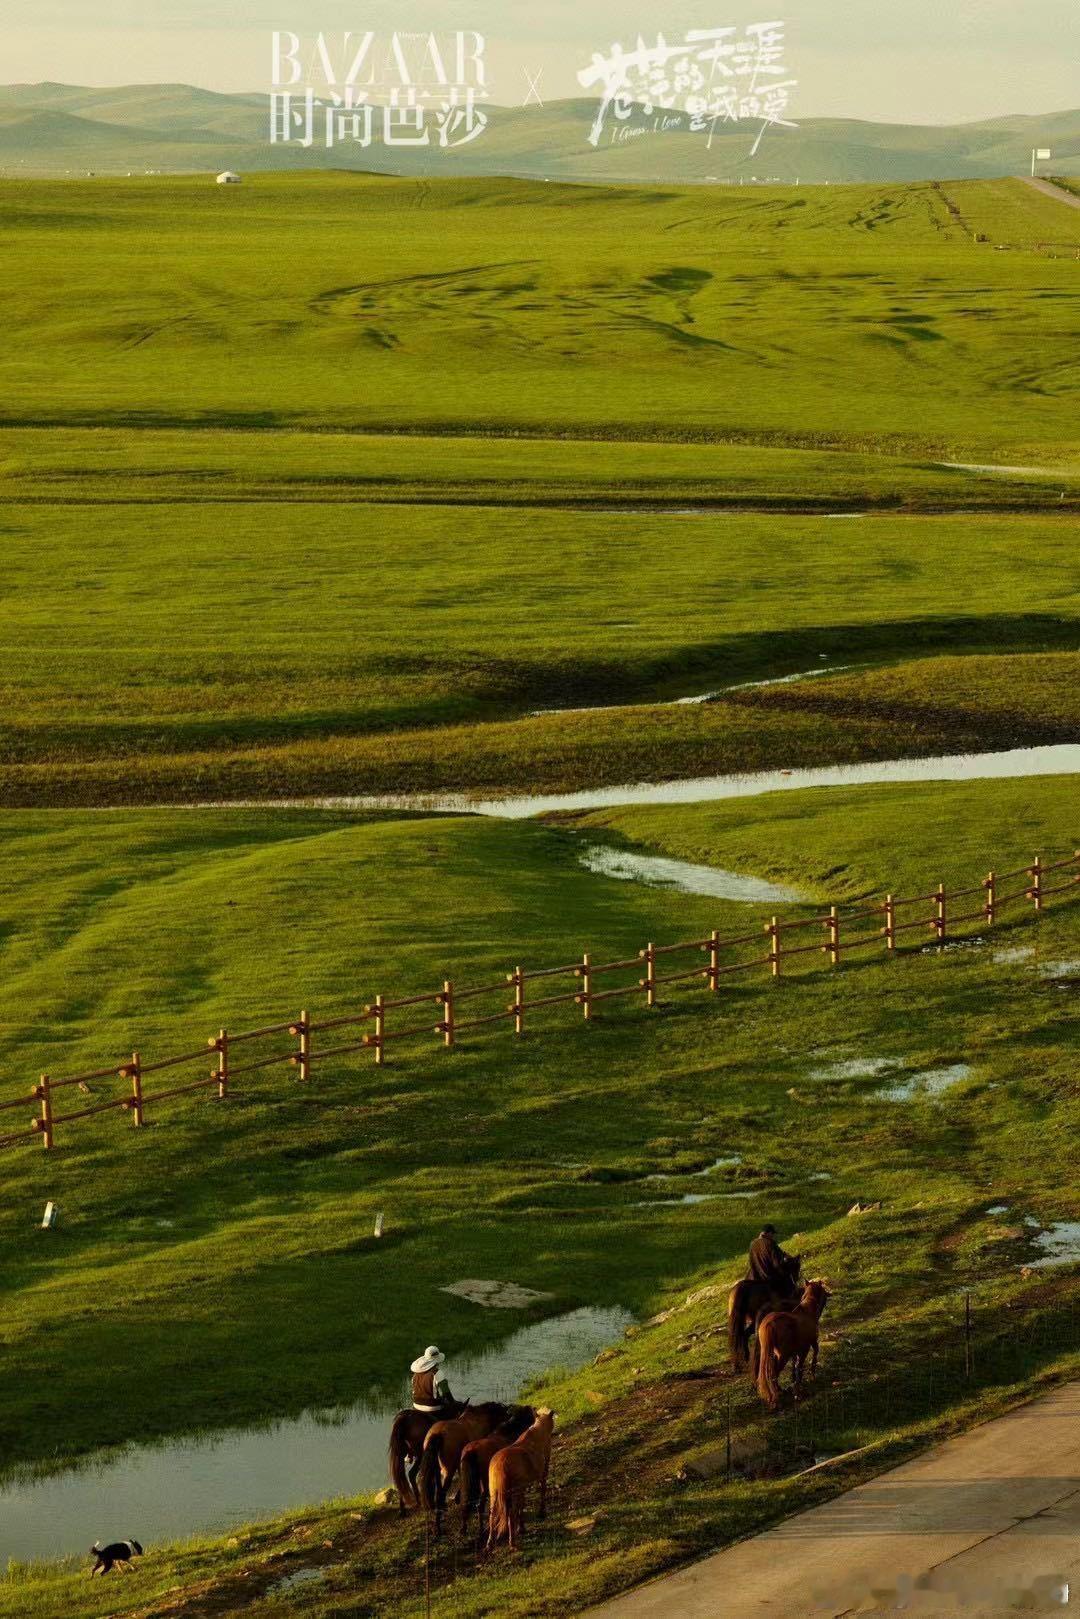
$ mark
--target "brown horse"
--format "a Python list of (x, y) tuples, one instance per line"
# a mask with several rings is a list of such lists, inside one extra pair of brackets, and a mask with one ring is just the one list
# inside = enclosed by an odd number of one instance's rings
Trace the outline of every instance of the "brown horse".
[[(405, 1516), (407, 1508), (420, 1506), (417, 1487), (417, 1473), (422, 1459), (425, 1436), (437, 1418), (437, 1413), (423, 1412), (410, 1407), (398, 1412), (392, 1424), (388, 1453), (390, 1476), (398, 1496), (400, 1516)], [(466, 1407), (465, 1403), (453, 1402), (447, 1409), (446, 1416), (459, 1416)]]
[(773, 1310), (794, 1304), (798, 1300), (801, 1263), (799, 1256), (790, 1256), (782, 1267), (785, 1277), (774, 1282), (762, 1282), (747, 1278), (739, 1281), (730, 1291), (728, 1301), (728, 1342), (733, 1366), (740, 1371), (750, 1362), (751, 1344), (763, 1310)]
[(797, 1398), (801, 1390), (807, 1355), (811, 1357), (811, 1375), (817, 1373), (819, 1322), (831, 1295), (821, 1280), (813, 1280), (805, 1285), (799, 1304), (792, 1309), (773, 1312), (765, 1316), (758, 1328), (758, 1392), (772, 1411), (779, 1409), (781, 1398), (779, 1379), (786, 1365), (791, 1361), (793, 1370), (793, 1388)]
[(510, 1408), (497, 1401), (466, 1407), (457, 1417), (437, 1420), (431, 1425), (423, 1441), (423, 1454), (416, 1476), (421, 1501), (429, 1511), (434, 1511), (436, 1533), (440, 1533), (448, 1489), (457, 1473), (463, 1448), (471, 1441), (485, 1437), (510, 1418)]
[(555, 1414), (549, 1408), (537, 1408), (535, 1421), (514, 1443), (498, 1451), (491, 1461), (489, 1471), (489, 1492), (490, 1500), (488, 1545), (489, 1551), (505, 1537), (511, 1550), (515, 1549), (523, 1537), (525, 1493), (531, 1484), (540, 1483), (539, 1518), (544, 1518), (546, 1511), (546, 1494)]
[(481, 1526), (489, 1496), (489, 1466), (494, 1456), (521, 1436), (534, 1422), (537, 1413), (531, 1406), (523, 1405), (512, 1408), (510, 1418), (487, 1437), (469, 1442), (462, 1451), (460, 1465), (461, 1529), (466, 1530), (473, 1508), (477, 1510)]

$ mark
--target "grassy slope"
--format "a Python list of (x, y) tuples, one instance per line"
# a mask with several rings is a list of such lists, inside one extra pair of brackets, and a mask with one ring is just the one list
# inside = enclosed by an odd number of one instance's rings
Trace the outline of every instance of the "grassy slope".
[[(733, 193), (318, 177), (268, 177), (227, 197), (197, 181), (0, 185), (7, 254), (0, 511), (6, 561), (0, 623), (20, 651), (6, 672), (0, 801), (10, 805), (437, 785), (450, 774), (488, 784), (611, 778), (627, 742), (617, 717), (584, 745), (573, 720), (441, 735), (431, 727), (513, 720), (532, 707), (658, 697), (797, 668), (819, 654), (903, 657), (911, 647), (1023, 651), (1075, 645), (1069, 524), (1077, 497), (1075, 378), (1067, 342), (1075, 266), (1027, 251), (1067, 209), (1013, 182)], [(756, 765), (766, 744), (739, 715), (660, 715), (634, 754), (642, 774)], [(768, 756), (845, 758), (967, 743), (963, 725), (909, 740), (881, 719), (835, 726), (771, 717)], [(640, 502), (728, 504), (747, 510), (696, 517), (603, 509)], [(1061, 470), (984, 476), (933, 464), (951, 457)], [(971, 240), (975, 227), (1024, 251), (999, 255)], [(790, 511), (877, 510), (849, 523)]]
[[(613, 1194), (551, 1164), (579, 1156), (584, 1139), (596, 1164), (651, 1169), (666, 1157), (750, 1144), (762, 1167), (782, 1165), (766, 1121), (792, 1112), (785, 1094), (817, 1047), (899, 1042), (900, 1054), (924, 1063), (973, 1050), (1045, 1071), (1061, 999), (981, 957), (898, 962), (883, 1001), (865, 992), (887, 970), (879, 965), (769, 996), (763, 986), (738, 994), (739, 1022), (722, 1005), (642, 1031), (633, 1011), (564, 1041), (538, 1034), (518, 1049), (506, 1036), (479, 1040), (454, 1056), (420, 1055), (377, 1076), (362, 1059), (319, 1070), (341, 1110), (306, 1110), (288, 1070), (230, 1102), (227, 1123), (214, 1104), (178, 1104), (168, 1120), (133, 1137), (121, 1117), (68, 1133), (68, 1148), (51, 1161), (30, 1149), (7, 1155), (8, 1454), (33, 1453), (38, 1433), (17, 1372), (38, 1357), (44, 1323), (69, 1372), (53, 1390), (72, 1446), (104, 1438), (97, 1400), (82, 1397), (125, 1341), (149, 1367), (183, 1333), (202, 1374), (185, 1412), (163, 1412), (152, 1378), (130, 1397), (129, 1432), (323, 1398), (405, 1355), (407, 1322), (354, 1306), (359, 1277), (382, 1299), (403, 1267), (428, 1287), (454, 1273), (483, 1275), (500, 1266), (575, 1303), (600, 1294), (642, 1309), (664, 1279), (738, 1247), (743, 1229), (688, 1215), (656, 1223), (615, 1199), (634, 1241), (613, 1250), (608, 1240)], [(4, 957), (4, 1038), (19, 1060), (7, 1093), (43, 1068), (57, 1073), (119, 1057), (136, 1041), (146, 1058), (190, 1048), (224, 1021), (236, 1028), (308, 1004), (327, 1016), (373, 994), (436, 985), (451, 964), (459, 982), (489, 981), (517, 961), (572, 959), (584, 945), (618, 956), (650, 937), (692, 936), (707, 925), (744, 926), (746, 909), (594, 878), (578, 870), (566, 831), (455, 818), (357, 821), (331, 814), (234, 815), (8, 816), (4, 858), (14, 899)], [(955, 879), (1076, 842), (1069, 781), (923, 789), (867, 789), (684, 810), (684, 847), (722, 863), (789, 876), (821, 894)], [(272, 1364), (220, 1349), (258, 1331), (266, 1306), (316, 1288), (326, 1301), (354, 1297), (343, 1341), (313, 1357), (320, 1322), (298, 1307)], [(65, 1207), (65, 1228), (53, 1245), (15, 1240), (31, 1209), (47, 1194)], [(433, 1329), (456, 1341), (477, 1326), (469, 1308), (436, 1296)], [(376, 1208), (387, 1208), (396, 1240), (375, 1252), (355, 1244)], [(553, 1206), (573, 1212), (573, 1246), (554, 1249), (543, 1234)], [(844, 1193), (798, 1191), (797, 1219), (812, 1224)], [(665, 826), (664, 812), (632, 811), (609, 817), (618, 828)], [(852, 1175), (883, 1172), (876, 1129)], [(122, 1308), (92, 1304), (106, 1266)], [(957, 1017), (944, 1044), (922, 999)], [(849, 1122), (863, 1106), (857, 1087), (835, 1101)], [(1025, 1051), (1024, 1032), (1043, 1025), (1038, 1052)], [(439, 909), (430, 914), (431, 873), (439, 871)], [(1046, 1169), (1040, 1191), (1048, 1198), (1057, 1182)], [(232, 1273), (227, 1307), (217, 1284)]]
[[(531, 708), (662, 698), (812, 666), (934, 651), (1025, 651), (1077, 645), (1072, 523), (1059, 515), (826, 518), (588, 514), (370, 507), (358, 526), (317, 505), (167, 505), (8, 507), (0, 626), (21, 653), (5, 670), (0, 793), (8, 804), (121, 801), (465, 785), (619, 779), (630, 731), (636, 774), (648, 776), (967, 746), (971, 729), (943, 712), (940, 668), (917, 666), (909, 681), (930, 709), (925, 735), (888, 722), (867, 686), (864, 713), (828, 728), (787, 711), (693, 710), (520, 721)], [(1038, 729), (1040, 665), (1017, 660), (964, 678), (1010, 689), (1014, 710)]]
[(6, 420), (353, 425), (598, 428), (608, 437), (792, 433), (858, 445), (995, 448), (1017, 441), (1014, 407), (1023, 406), (1026, 443), (1075, 443), (1075, 373), (1065, 337), (1076, 278), (1069, 262), (973, 244), (972, 228), (1025, 245), (1043, 236), (1075, 243), (1080, 227), (1068, 210), (1014, 182), (955, 185), (959, 222), (933, 185), (863, 186), (742, 193), (316, 176), (263, 178), (227, 194), (201, 180), (2, 184), (0, 210), (8, 242), (3, 315), (13, 336), (2, 367)]
[[(989, 1195), (1047, 1220), (1075, 1213), (1074, 1091), (1067, 1005), (1057, 983), (982, 950), (853, 964), (841, 973), (730, 990), (712, 1007), (693, 991), (647, 1027), (640, 1007), (610, 1013), (589, 1030), (561, 1012), (517, 1049), (503, 1032), (400, 1058), (381, 1074), (353, 1057), (319, 1071), (331, 1107), (306, 1107), (289, 1071), (242, 1086), (227, 1108), (184, 1101), (136, 1136), (119, 1117), (70, 1128), (61, 1154), (5, 1153), (5, 1382), (0, 1421), (7, 1456), (32, 1458), (61, 1431), (69, 1451), (114, 1438), (109, 1412), (123, 1385), (126, 1436), (147, 1435), (347, 1398), (408, 1358), (419, 1303), (426, 1329), (462, 1354), (494, 1323), (436, 1289), (458, 1275), (504, 1275), (556, 1293), (559, 1307), (618, 1300), (643, 1314), (734, 1265), (752, 1221), (736, 1204), (643, 1211), (634, 1178), (736, 1152), (785, 1231), (800, 1230), (812, 1264), (846, 1277), (838, 1318), (846, 1331), (882, 1332), (956, 1286), (952, 1234), (972, 1228), (971, 1262), (986, 1287), (1016, 1266), (1016, 1246), (987, 1245), (974, 1224)], [(3, 1035), (26, 1075), (123, 1054), (136, 1039), (147, 1057), (305, 1002), (327, 1015), (382, 989), (427, 987), (453, 962), (460, 983), (487, 979), (512, 962), (570, 959), (583, 944), (619, 956), (644, 941), (746, 925), (748, 910), (589, 877), (575, 866), (575, 840), (584, 829), (801, 883), (808, 894), (854, 897), (889, 884), (901, 892), (1074, 847), (1078, 832), (1072, 781), (852, 790), (705, 806), (604, 812), (566, 828), (451, 819), (366, 820), (308, 812), (231, 814), (18, 815), (4, 820), (5, 864), (17, 902), (3, 954)], [(573, 1555), (549, 1611), (731, 1530), (731, 1501), (706, 1490), (688, 1514), (684, 1540), (657, 1537), (660, 1483), (698, 1419), (687, 1409), (604, 1533), (612, 1559)], [(914, 1069), (967, 1060), (973, 1074), (953, 1096), (900, 1109), (874, 1100), (875, 1080), (813, 1081), (815, 1065), (861, 1053), (895, 1055)], [(567, 1417), (628, 1397), (626, 1362), (557, 1391)], [(846, 1208), (854, 1197), (887, 1199), (856, 1280)], [(1062, 909), (1039, 925), (1043, 959), (1076, 956), (1077, 912)], [(710, 1323), (708, 1309), (641, 1348), (651, 1376), (679, 1364), (679, 1334)], [(410, 1544), (391, 1532), (374, 1553), (403, 1612)], [(159, 1562), (153, 1580), (191, 1579), (215, 1566), (218, 1552)], [(460, 1610), (518, 1612), (523, 1592), (495, 1583)], [(33, 1234), (31, 1215), (46, 1195), (61, 1202), (65, 1223), (52, 1238)], [(5, 1592), (9, 1612), (46, 1612), (59, 1587)], [(160, 1401), (180, 1340), (189, 1373), (184, 1401)], [(383, 1246), (365, 1240), (375, 1208), (389, 1213)], [(747, 1504), (748, 1519), (783, 1506), (776, 1494)], [(433, 870), (439, 871), (439, 912), (428, 918)], [(1034, 942), (1031, 929), (1003, 934), (1008, 944)], [(34, 1377), (44, 1355), (63, 1375)], [(806, 1175), (824, 1165), (836, 1179), (814, 1184)], [(569, 1429), (564, 1473), (581, 1445)], [(261, 1322), (278, 1322), (269, 1350)]]

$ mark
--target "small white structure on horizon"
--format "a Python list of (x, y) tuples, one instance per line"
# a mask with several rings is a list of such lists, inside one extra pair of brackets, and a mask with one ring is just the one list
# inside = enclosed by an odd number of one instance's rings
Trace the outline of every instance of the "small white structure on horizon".
[(218, 185), (241, 184), (241, 177), (233, 171), (224, 171), (216, 176), (216, 182)]

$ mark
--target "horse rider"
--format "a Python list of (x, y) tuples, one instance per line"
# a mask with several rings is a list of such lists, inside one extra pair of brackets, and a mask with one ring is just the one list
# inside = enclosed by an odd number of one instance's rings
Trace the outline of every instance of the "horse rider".
[(420, 1357), (411, 1363), (412, 1405), (415, 1410), (436, 1416), (452, 1414), (457, 1407), (445, 1376), (441, 1370), (446, 1358), (437, 1346), (429, 1345)]
[(775, 1226), (767, 1223), (750, 1245), (746, 1279), (770, 1285), (778, 1285), (785, 1288), (790, 1287), (792, 1258), (780, 1246), (777, 1240)]

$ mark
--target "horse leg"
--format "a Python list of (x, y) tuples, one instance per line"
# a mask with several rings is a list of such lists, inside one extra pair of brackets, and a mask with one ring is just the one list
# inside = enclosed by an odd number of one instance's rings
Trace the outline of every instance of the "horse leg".
[(549, 1464), (546, 1464), (541, 1475), (540, 1484), (538, 1518), (542, 1520), (546, 1519), (546, 1504)]
[(815, 1337), (811, 1350), (811, 1379), (816, 1378), (817, 1373), (819, 1350), (819, 1343)]

